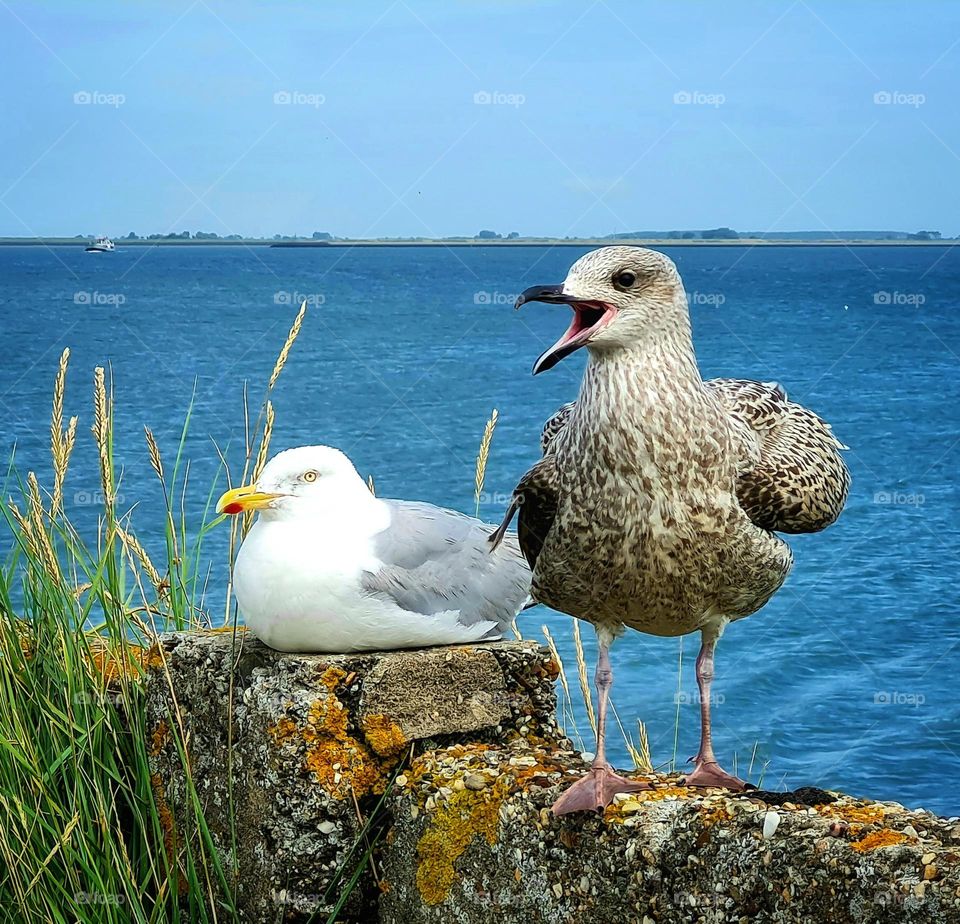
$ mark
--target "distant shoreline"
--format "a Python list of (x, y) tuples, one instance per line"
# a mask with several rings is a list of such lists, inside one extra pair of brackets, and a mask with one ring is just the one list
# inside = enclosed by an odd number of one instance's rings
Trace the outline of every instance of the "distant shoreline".
[(324, 246), (331, 247), (528, 247), (641, 246), (668, 247), (734, 247), (739, 246), (792, 247), (871, 246), (951, 246), (960, 242), (951, 240), (929, 241), (827, 240), (820, 241), (751, 239), (743, 238), (726, 240), (638, 239), (604, 239), (497, 241), (409, 241), (383, 242), (379, 241), (327, 242), (271, 242), (269, 246), (279, 248), (294, 248)]
[[(948, 247), (960, 245), (960, 240), (903, 240), (841, 239), (805, 240), (746, 238), (717, 240), (653, 238), (619, 239), (564, 239), (480, 240), (472, 239), (450, 240), (390, 240), (278, 241), (270, 239), (215, 240), (159, 239), (129, 239), (121, 238), (114, 241), (119, 249), (130, 247), (220, 247), (318, 248), (325, 249), (395, 247), (469, 248), (484, 247), (595, 247), (625, 245), (630, 246), (681, 247)], [(0, 238), (0, 246), (56, 246), (85, 247), (92, 242), (87, 239), (65, 238)]]

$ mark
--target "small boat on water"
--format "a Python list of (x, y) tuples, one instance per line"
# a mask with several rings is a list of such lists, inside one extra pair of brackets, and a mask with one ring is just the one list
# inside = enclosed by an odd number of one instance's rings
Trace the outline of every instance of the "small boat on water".
[(95, 242), (85, 248), (86, 252), (111, 252), (115, 250), (115, 245), (109, 237), (104, 236), (95, 238)]

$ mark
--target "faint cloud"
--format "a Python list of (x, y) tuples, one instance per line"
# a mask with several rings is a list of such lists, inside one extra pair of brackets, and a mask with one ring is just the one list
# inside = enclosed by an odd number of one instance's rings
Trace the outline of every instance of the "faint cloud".
[(624, 194), (631, 192), (631, 186), (621, 177), (612, 178), (606, 177), (584, 177), (574, 176), (561, 181), (563, 186), (576, 192), (587, 193), (600, 198), (613, 193)]

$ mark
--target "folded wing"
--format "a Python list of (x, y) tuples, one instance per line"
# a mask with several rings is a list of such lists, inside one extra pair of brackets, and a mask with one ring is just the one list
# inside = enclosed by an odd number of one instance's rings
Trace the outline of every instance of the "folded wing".
[(391, 515), (391, 524), (375, 538), (374, 553), (381, 563), (376, 571), (366, 571), (361, 579), (365, 592), (385, 596), (405, 610), (426, 615), (456, 611), (459, 624), (470, 626), (483, 622), (492, 623), (490, 637), (496, 637), (509, 625), (526, 601), (530, 582), (530, 571), (520, 552), (516, 535), (508, 534), (492, 554), (488, 539), (492, 527), (470, 517), (425, 503), (387, 500)]
[(704, 384), (725, 410), (739, 439), (741, 464), (737, 487), (737, 499), (753, 523), (765, 529), (787, 533), (803, 533), (821, 531), (837, 519), (845, 503), (850, 483), (849, 473), (839, 451), (847, 448), (835, 437), (829, 424), (812, 411), (791, 401), (779, 384), (733, 379), (713, 379)]
[(561, 406), (545, 423), (542, 428), (540, 442), (542, 455), (547, 454), (557, 436), (565, 427), (571, 415), (576, 402), (570, 402)]

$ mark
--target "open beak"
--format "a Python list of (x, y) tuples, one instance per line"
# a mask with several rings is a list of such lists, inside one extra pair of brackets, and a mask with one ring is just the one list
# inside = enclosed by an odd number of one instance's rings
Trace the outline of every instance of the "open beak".
[(515, 308), (519, 309), (522, 305), (532, 301), (537, 301), (552, 304), (567, 304), (574, 310), (574, 319), (561, 338), (538, 358), (533, 368), (534, 375), (552, 368), (561, 360), (589, 342), (590, 338), (613, 320), (617, 313), (617, 308), (607, 302), (580, 299), (564, 293), (562, 284), (533, 286), (523, 291), (516, 300)]
[(259, 492), (255, 484), (233, 488), (224, 493), (220, 498), (217, 504), (217, 512), (234, 515), (267, 507), (281, 495), (273, 493)]

